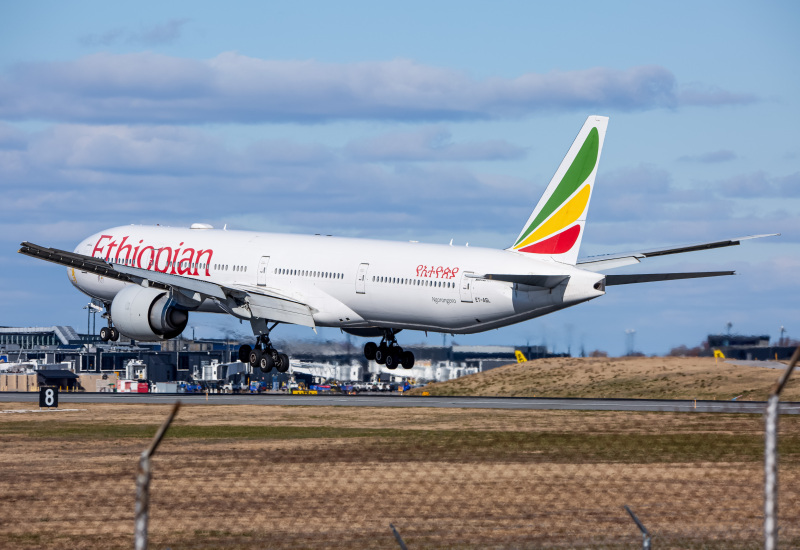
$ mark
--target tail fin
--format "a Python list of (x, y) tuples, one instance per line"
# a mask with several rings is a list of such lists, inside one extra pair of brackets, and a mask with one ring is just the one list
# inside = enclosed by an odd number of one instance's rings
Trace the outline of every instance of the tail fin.
[(575, 265), (582, 238), (587, 213), (608, 122), (608, 117), (590, 116), (586, 121), (514, 244), (509, 250), (549, 257), (558, 262)]

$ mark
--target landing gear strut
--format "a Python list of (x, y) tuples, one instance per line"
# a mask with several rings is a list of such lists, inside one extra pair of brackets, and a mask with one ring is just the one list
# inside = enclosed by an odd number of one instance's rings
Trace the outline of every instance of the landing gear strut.
[[(243, 362), (247, 361), (253, 369), (257, 367), (266, 373), (269, 372), (274, 368), (280, 373), (284, 373), (288, 371), (289, 367), (289, 357), (275, 349), (270, 340), (269, 333), (258, 335), (254, 348), (248, 345), (244, 345), (240, 347), (238, 352), (239, 360)], [(278, 324), (276, 322), (272, 328)]]
[(409, 351), (404, 351), (398, 344), (395, 335), (394, 329), (384, 329), (384, 335), (380, 343), (368, 342), (364, 348), (364, 355), (367, 360), (374, 360), (379, 364), (383, 364), (389, 369), (393, 370), (400, 364), (406, 369), (411, 369), (414, 365), (415, 359), (413, 353)]

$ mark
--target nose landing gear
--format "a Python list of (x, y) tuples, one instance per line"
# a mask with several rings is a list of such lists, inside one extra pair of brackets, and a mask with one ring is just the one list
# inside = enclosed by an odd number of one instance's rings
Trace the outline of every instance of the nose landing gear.
[(385, 365), (388, 369), (395, 370), (398, 365), (402, 365), (404, 369), (411, 369), (414, 365), (415, 359), (413, 353), (409, 351), (405, 351), (398, 344), (395, 335), (394, 329), (385, 329), (383, 337), (379, 345), (373, 342), (368, 342), (364, 348), (364, 355), (367, 360), (374, 360), (379, 364)]
[(108, 327), (104, 327), (100, 329), (100, 337), (103, 342), (113, 341), (117, 341), (119, 338), (119, 332), (113, 325)]
[(108, 309), (108, 305), (106, 305), (106, 312), (101, 316), (107, 319), (108, 325), (107, 327), (102, 327), (100, 330), (100, 337), (103, 342), (106, 343), (110, 341), (118, 341), (120, 335), (118, 330), (112, 324), (112, 320)]

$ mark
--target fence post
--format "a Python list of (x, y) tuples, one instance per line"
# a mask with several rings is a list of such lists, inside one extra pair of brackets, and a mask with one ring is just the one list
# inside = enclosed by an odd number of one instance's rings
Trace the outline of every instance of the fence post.
[(627, 511), (642, 533), (643, 539), (643, 550), (650, 550), (651, 546), (651, 536), (649, 532), (630, 508), (626, 505), (624, 505), (624, 509)]
[(393, 533), (395, 538), (399, 545), (401, 549), (402, 550), (408, 550), (401, 536), (393, 524), (390, 523), (390, 527)]
[(800, 356), (800, 346), (794, 353), (787, 368), (773, 388), (768, 400), (765, 415), (765, 455), (764, 459), (765, 481), (764, 516), (764, 524), (765, 550), (776, 550), (778, 534), (778, 453), (777, 444), (780, 394), (788, 380)]
[(151, 474), (150, 459), (159, 445), (180, 407), (180, 402), (176, 401), (170, 414), (158, 430), (149, 447), (142, 452), (136, 479), (136, 495), (134, 525), (135, 529), (135, 550), (146, 550), (147, 546), (149, 510), (149, 486)]

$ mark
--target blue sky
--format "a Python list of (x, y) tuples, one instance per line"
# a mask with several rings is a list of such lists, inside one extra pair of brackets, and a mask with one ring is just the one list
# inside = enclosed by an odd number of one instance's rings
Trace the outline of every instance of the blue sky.
[[(69, 324), (85, 330), (85, 298), (69, 285), (63, 269), (15, 254), (21, 240), (70, 249), (86, 235), (109, 226), (128, 223), (186, 225), (197, 221), (243, 229), (325, 234), (503, 247), (512, 243), (587, 115), (602, 114), (611, 118), (583, 243), (583, 256), (763, 233), (782, 233), (781, 237), (749, 242), (739, 247), (645, 262), (636, 271), (736, 269), (737, 277), (610, 288), (602, 299), (505, 329), (456, 339), (458, 343), (546, 344), (557, 351), (602, 349), (618, 355), (625, 352), (625, 329), (636, 329), (636, 349), (660, 354), (679, 344), (694, 345), (731, 322), (735, 332), (777, 335), (781, 326), (799, 338), (800, 204), (799, 79), (796, 58), (800, 44), (795, 28), (800, 10), (794, 2), (692, 2), (648, 6), (636, 3), (458, 2), (318, 2), (266, 3), (141, 2), (121, 6), (106, 2), (6, 2), (0, 9), (0, 255), (0, 326)], [(235, 320), (196, 314), (188, 322), (200, 336), (246, 332)], [(441, 342), (441, 336), (404, 333), (400, 343)], [(314, 338), (308, 329), (285, 327), (278, 336)], [(340, 338), (339, 332), (327, 328), (317, 338)]]

